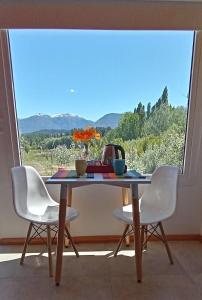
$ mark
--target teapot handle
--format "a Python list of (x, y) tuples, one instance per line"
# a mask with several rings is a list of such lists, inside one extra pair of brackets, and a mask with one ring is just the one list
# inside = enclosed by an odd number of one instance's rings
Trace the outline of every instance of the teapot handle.
[(115, 148), (116, 158), (118, 158), (118, 150), (120, 150), (122, 158), (123, 159), (125, 159), (125, 152), (122, 146), (118, 145), (115, 145)]

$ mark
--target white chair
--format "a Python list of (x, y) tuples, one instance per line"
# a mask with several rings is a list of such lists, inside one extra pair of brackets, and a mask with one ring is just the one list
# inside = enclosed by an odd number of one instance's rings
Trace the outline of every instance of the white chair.
[[(30, 222), (20, 262), (20, 264), (23, 264), (26, 252), (27, 247), (30, 241), (34, 238), (38, 236), (43, 239), (40, 234), (47, 230), (47, 243), (49, 263), (49, 274), (51, 277), (53, 273), (52, 270), (51, 245), (51, 230), (55, 231), (55, 237), (57, 233), (57, 227), (59, 216), (59, 204), (53, 200), (50, 196), (44, 183), (41, 177), (38, 173), (33, 167), (29, 166), (19, 166), (11, 169), (12, 180), (13, 190), (13, 195), (14, 207), (17, 215), (22, 218)], [(66, 212), (66, 222), (70, 222), (78, 217), (78, 212), (73, 208), (67, 207)], [(69, 232), (67, 226), (65, 226), (65, 230), (67, 235), (71, 242), (73, 248), (77, 257), (80, 257)], [(30, 238), (32, 228), (34, 232)]]
[[(166, 248), (169, 259), (171, 264), (173, 264), (173, 261), (166, 237), (162, 225), (162, 221), (172, 216), (175, 210), (176, 205), (177, 191), (177, 184), (178, 180), (179, 168), (174, 166), (161, 166), (153, 173), (150, 186), (149, 184), (145, 191), (140, 199), (140, 216), (141, 234), (142, 250), (147, 244), (147, 242), (150, 238), (152, 234), (162, 240)], [(113, 213), (114, 217), (125, 224), (126, 226), (117, 248), (114, 254), (116, 256), (121, 246), (123, 241), (127, 234), (130, 234), (133, 228), (131, 228), (133, 223), (132, 214), (132, 205), (128, 205), (121, 208), (117, 208)], [(159, 234), (158, 229), (161, 229)]]

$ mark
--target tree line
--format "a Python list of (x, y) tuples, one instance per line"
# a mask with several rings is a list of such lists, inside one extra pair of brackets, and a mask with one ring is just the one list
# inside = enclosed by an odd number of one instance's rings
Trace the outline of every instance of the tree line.
[(186, 118), (186, 108), (182, 106), (176, 107), (171, 106), (168, 101), (168, 91), (167, 87), (165, 87), (161, 96), (152, 107), (150, 101), (147, 105), (147, 110), (145, 107), (140, 101), (135, 109), (134, 107), (134, 112), (128, 112), (124, 113), (121, 119), (117, 128), (111, 130), (110, 134), (112, 138), (119, 137), (123, 139), (123, 141), (131, 140), (153, 135), (154, 136), (158, 136), (170, 128), (174, 127), (181, 132), (185, 132)]

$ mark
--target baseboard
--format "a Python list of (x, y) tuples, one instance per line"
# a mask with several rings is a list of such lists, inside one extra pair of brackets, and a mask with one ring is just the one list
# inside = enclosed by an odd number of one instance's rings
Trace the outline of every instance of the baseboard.
[[(74, 237), (74, 241), (77, 243), (99, 243), (106, 242), (104, 243), (111, 242), (118, 242), (121, 237), (122, 236), (112, 235), (110, 236), (84, 236)], [(178, 235), (165, 235), (167, 236), (167, 240), (172, 241), (201, 241), (202, 243), (202, 236), (198, 234), (184, 234), (180, 235), (180, 234)], [(149, 239), (152, 241), (158, 241), (159, 239), (153, 236)], [(133, 240), (133, 238), (131, 235), (131, 240)]]
[[(117, 242), (120, 238), (120, 236), (115, 235), (112, 235), (108, 236), (78, 236), (73, 238), (76, 244), (77, 243), (104, 243)], [(176, 235), (167, 235), (167, 239), (170, 241), (198, 241), (202, 242), (202, 236), (198, 234), (180, 234)], [(0, 245), (23, 245), (25, 240), (25, 238), (21, 237), (17, 238), (1, 238), (0, 241)], [(31, 244), (35, 244), (37, 245), (42, 244), (42, 240), (39, 238), (34, 238), (36, 239), (32, 240)], [(153, 237), (152, 236), (151, 240), (154, 241), (158, 240), (157, 238)]]

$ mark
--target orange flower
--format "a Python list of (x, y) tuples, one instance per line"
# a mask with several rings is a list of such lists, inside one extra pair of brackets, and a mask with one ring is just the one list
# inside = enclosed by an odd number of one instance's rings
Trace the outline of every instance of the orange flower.
[(89, 142), (90, 140), (94, 138), (98, 140), (99, 138), (100, 140), (100, 133), (96, 131), (96, 129), (92, 127), (87, 127), (86, 129), (80, 130), (75, 130), (73, 133), (73, 137), (74, 141), (80, 141), (86, 143), (84, 142)]
[(100, 133), (97, 132), (95, 135), (95, 139), (99, 140), (100, 138)]

